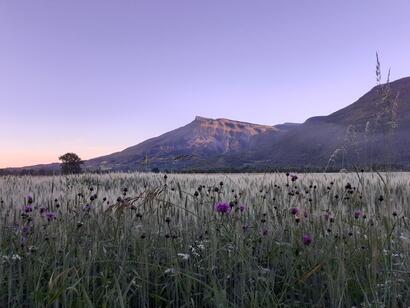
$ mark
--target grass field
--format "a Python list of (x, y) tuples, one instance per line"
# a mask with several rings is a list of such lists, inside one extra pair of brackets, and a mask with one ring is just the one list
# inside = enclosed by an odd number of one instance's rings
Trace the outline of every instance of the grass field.
[(405, 173), (298, 174), (297, 178), (283, 174), (255, 174), (171, 175), (134, 173), (118, 174), (42, 177), (0, 177), (0, 307), (62, 306), (67, 307), (264, 307), (288, 306), (349, 307), (355, 306), (404, 307), (410, 306), (410, 175)]

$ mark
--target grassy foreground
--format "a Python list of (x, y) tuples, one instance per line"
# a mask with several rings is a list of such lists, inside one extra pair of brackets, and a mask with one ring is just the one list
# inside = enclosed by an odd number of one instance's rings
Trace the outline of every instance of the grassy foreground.
[(296, 176), (281, 174), (181, 175), (133, 174), (86, 175), (63, 177), (0, 177), (0, 307), (46, 306), (81, 307), (264, 307), (288, 306), (349, 307), (355, 306), (406, 307), (410, 304), (410, 175), (405, 173), (388, 174), (303, 174)]

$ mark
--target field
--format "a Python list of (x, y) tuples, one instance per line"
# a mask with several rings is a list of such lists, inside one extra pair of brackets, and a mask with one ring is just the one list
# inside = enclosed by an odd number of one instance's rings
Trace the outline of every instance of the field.
[(133, 173), (117, 174), (41, 177), (0, 177), (0, 307), (62, 306), (67, 307), (266, 307), (286, 306), (299, 307), (350, 307), (354, 306), (403, 307), (410, 305), (410, 175), (405, 173), (378, 174), (373, 173), (325, 174), (232, 174), (190, 175)]

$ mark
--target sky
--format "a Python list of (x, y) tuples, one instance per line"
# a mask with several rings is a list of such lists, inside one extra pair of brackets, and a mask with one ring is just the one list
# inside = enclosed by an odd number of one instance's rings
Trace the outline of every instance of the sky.
[(253, 0), (145, 0), (0, 0), (0, 168), (54, 162), (65, 152), (74, 152), (85, 159), (115, 152), (191, 122), (196, 115), (214, 118), (224, 118), (269, 125), (287, 122), (302, 122), (312, 116), (329, 114), (352, 103), (375, 85), (375, 52), (379, 53), (384, 74), (390, 66), (392, 80), (410, 75), (410, 1), (360, 0)]

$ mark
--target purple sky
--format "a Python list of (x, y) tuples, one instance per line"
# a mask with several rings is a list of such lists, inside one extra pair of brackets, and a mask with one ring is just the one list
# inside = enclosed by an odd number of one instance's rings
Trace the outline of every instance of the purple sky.
[(58, 156), (72, 150), (84, 159), (113, 152), (188, 123), (197, 115), (216, 118), (221, 117), (263, 124), (276, 124), (288, 121), (301, 122), (311, 116), (328, 114), (351, 103), (374, 85), (375, 51), (379, 52), (385, 73), (390, 66), (392, 80), (410, 75), (410, 1), (352, 0), (295, 1), (187, 0), (142, 1), (120, 0), (0, 0), (0, 167), (19, 166), (56, 161)]

